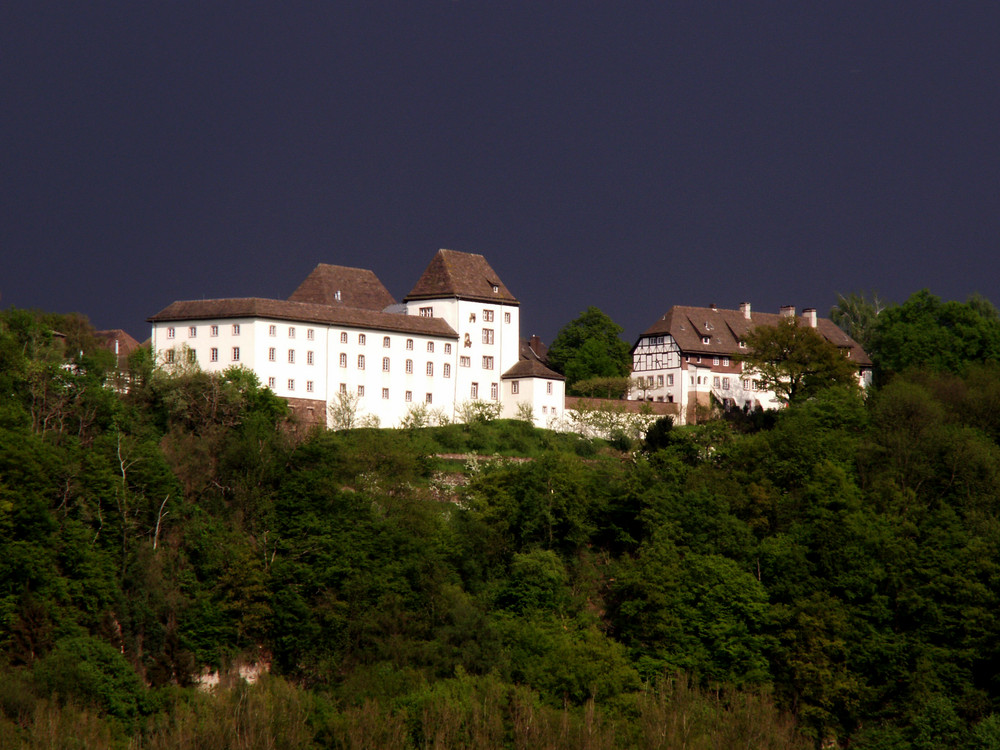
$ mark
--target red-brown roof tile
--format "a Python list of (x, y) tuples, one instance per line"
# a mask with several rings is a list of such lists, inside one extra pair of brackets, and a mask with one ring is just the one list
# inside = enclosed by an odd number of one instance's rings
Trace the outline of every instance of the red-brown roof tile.
[(369, 329), (384, 330), (454, 338), (459, 336), (442, 318), (427, 318), (397, 313), (388, 313), (371, 310), (331, 306), (319, 304), (259, 298), (231, 298), (226, 299), (179, 301), (173, 303), (146, 320), (153, 323), (170, 321), (245, 318), (264, 318)]
[(396, 302), (374, 272), (365, 269), (326, 264), (318, 264), (314, 269), (289, 297), (290, 301), (381, 311)]
[(505, 286), (496, 273), (482, 255), (441, 249), (434, 257), (423, 274), (404, 301), (427, 299), (452, 298), (517, 305), (518, 301)]

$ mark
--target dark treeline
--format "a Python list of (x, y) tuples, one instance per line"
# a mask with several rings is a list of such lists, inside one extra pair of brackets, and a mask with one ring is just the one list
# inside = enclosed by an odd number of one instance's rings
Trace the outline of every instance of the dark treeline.
[[(116, 377), (113, 357), (95, 348), (85, 319), (9, 310), (0, 315), (0, 747), (243, 748), (259, 747), (428, 748), (809, 748), (822, 745), (881, 750), (1000, 747), (1000, 328), (993, 307), (978, 298), (956, 308), (922, 293), (880, 315), (872, 336), (880, 386), (868, 394), (832, 387), (777, 413), (675, 428), (661, 423), (630, 450), (504, 421), (408, 430), (296, 431), (282, 402), (240, 369), (214, 377), (196, 370), (154, 371), (144, 350)], [(946, 340), (946, 334), (966, 342), (955, 356), (928, 353), (921, 364), (913, 349)], [(266, 674), (251, 686), (237, 676), (240, 667), (264, 666)], [(436, 457), (453, 452), (495, 456), (465, 463)], [(222, 676), (213, 691), (194, 687), (208, 671)]]

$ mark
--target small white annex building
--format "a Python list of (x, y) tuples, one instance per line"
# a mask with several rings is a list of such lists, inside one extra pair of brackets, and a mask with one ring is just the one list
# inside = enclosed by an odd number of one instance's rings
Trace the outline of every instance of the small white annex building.
[(152, 350), (159, 365), (188, 361), (207, 371), (220, 372), (233, 365), (249, 368), (306, 421), (330, 424), (330, 406), (346, 398), (355, 406), (358, 421), (397, 427), (417, 404), (450, 420), (457, 419), (467, 401), (497, 401), (503, 417), (524, 416), (530, 404), (535, 425), (545, 426), (552, 411), (562, 412), (565, 390), (563, 377), (538, 363), (520, 367), (519, 304), (482, 255), (440, 249), (409, 294), (398, 304), (372, 271), (320, 263), (288, 299), (241, 298), (177, 301), (148, 319), (152, 326)]
[[(752, 373), (744, 372), (741, 357), (747, 350), (744, 342), (747, 332), (758, 326), (774, 326), (784, 317), (795, 317), (795, 307), (782, 307), (778, 314), (752, 312), (750, 303), (743, 303), (738, 310), (723, 310), (714, 306), (706, 307), (673, 306), (640, 336), (632, 349), (632, 376), (641, 386), (630, 394), (631, 399), (679, 404), (680, 423), (695, 421), (698, 407), (709, 408), (713, 400), (724, 408), (773, 409), (783, 406), (773, 391), (765, 389)], [(815, 308), (806, 308), (798, 319), (800, 325), (810, 326), (857, 365), (860, 385), (871, 384), (872, 362), (861, 346), (829, 319), (817, 317)]]

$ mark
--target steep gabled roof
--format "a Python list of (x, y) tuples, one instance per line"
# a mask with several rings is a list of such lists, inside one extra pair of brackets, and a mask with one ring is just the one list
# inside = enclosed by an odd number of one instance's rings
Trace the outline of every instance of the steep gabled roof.
[(458, 335), (443, 318), (428, 318), (403, 314), (291, 301), (260, 298), (230, 298), (224, 299), (177, 301), (146, 320), (153, 322), (247, 318), (262, 318), (380, 330), (403, 332), (457, 339)]
[(326, 264), (318, 264), (314, 269), (292, 294), (288, 299), (292, 301), (380, 311), (396, 302), (379, 279), (371, 270)]
[(455, 298), (469, 300), (517, 305), (518, 301), (503, 284), (496, 273), (482, 255), (441, 249), (433, 258), (421, 277), (403, 301), (410, 301), (428, 299)]
[[(738, 345), (754, 327), (761, 326), (775, 326), (783, 317), (778, 314), (753, 312), (749, 318), (740, 310), (726, 310), (710, 307), (673, 306), (639, 337), (670, 335), (684, 354), (737, 356), (747, 351)], [(816, 330), (825, 339), (839, 348), (848, 352), (848, 356), (861, 367), (871, 367), (871, 360), (859, 344), (827, 318), (817, 318)], [(803, 316), (798, 318), (799, 324), (805, 326), (809, 325), (807, 318)]]

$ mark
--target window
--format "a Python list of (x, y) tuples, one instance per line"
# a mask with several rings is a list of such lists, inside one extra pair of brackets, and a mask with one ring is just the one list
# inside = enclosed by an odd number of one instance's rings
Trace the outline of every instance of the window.
[(664, 385), (664, 377), (662, 374), (657, 376), (657, 387), (663, 387)]
[(390, 348), (391, 342), (391, 338), (388, 336), (384, 336), (383, 339), (383, 348)]
[(492, 345), (494, 342), (494, 329), (484, 328), (482, 332), (482, 343)]
[(447, 378), (451, 378), (451, 366), (448, 362), (443, 365), (443, 377)]
[(314, 390), (314, 381), (309, 380), (307, 381), (306, 382), (306, 391), (309, 392), (313, 392)]
[(389, 389), (387, 388), (382, 388), (382, 399), (388, 399), (389, 397)]
[(268, 349), (268, 360), (272, 362), (276, 361), (276, 350), (273, 346)]
[(365, 345), (366, 343), (366, 335), (364, 334), (359, 334), (358, 337), (358, 344), (361, 345)]
[(413, 339), (408, 339), (406, 340), (406, 344), (405, 346), (406, 350), (413, 350)]
[(268, 380), (268, 387), (272, 389), (273, 390), (276, 386), (276, 379), (273, 377), (269, 377)]
[(214, 347), (210, 349), (210, 362), (218, 362), (218, 348)]
[(390, 357), (383, 357), (382, 362), (382, 372), (390, 372)]
[(702, 362), (702, 358), (703, 357), (699, 356), (696, 358), (696, 362), (699, 364)]
[(239, 347), (232, 347), (232, 361), (240, 361), (240, 351)]
[(451, 343), (445, 343), (444, 348), (444, 353), (447, 354), (451, 354), (452, 352), (452, 347)]
[(728, 357), (724, 357), (723, 360), (723, 365), (727, 367), (730, 366), (730, 358)]
[(427, 362), (426, 365), (426, 375), (429, 376), (433, 376), (434, 372), (434, 367), (433, 362)]
[(365, 386), (363, 385), (358, 385), (357, 389), (357, 393), (358, 397), (364, 397), (365, 393)]
[(471, 358), (467, 356), (460, 356), (460, 367), (471, 367)]
[(739, 348), (746, 348), (746, 344), (745, 341), (741, 340), (740, 340), (738, 344)]
[(307, 339), (309, 340), (313, 340), (314, 338), (314, 329), (310, 328), (308, 329), (307, 330)]
[(509, 312), (505, 312), (504, 315), (504, 322), (508, 324), (511, 322), (511, 313)]
[(548, 408), (545, 404), (544, 406), (543, 404), (542, 409), (543, 414), (547, 414), (548, 412)]
[(720, 360), (719, 357), (714, 357), (713, 360), (713, 364), (714, 366), (718, 366), (720, 364)]
[(701, 340), (703, 345), (704, 344), (706, 345), (711, 343), (711, 339), (707, 336), (703, 336)]
[(233, 324), (232, 327), (232, 335), (236, 336), (240, 335), (240, 324)]
[(314, 352), (312, 351), (307, 351), (307, 364), (309, 365), (313, 365), (314, 363)]
[(493, 322), (494, 318), (494, 310), (483, 310), (483, 322)]
[(346, 395), (347, 391), (347, 387), (346, 383), (340, 383), (339, 386), (339, 392)]
[(275, 325), (269, 325), (269, 335), (272, 336), (276, 336), (277, 334), (277, 326)]
[(289, 351), (288, 349), (288, 363), (293, 364), (294, 364), (295, 360), (295, 351), (290, 349)]
[(348, 341), (348, 334), (345, 332), (341, 332), (340, 337), (340, 343), (347, 343)]
[(494, 357), (490, 356), (483, 356), (482, 361), (482, 365), (483, 369), (492, 370), (494, 366)]
[(296, 334), (296, 330), (295, 327), (289, 327), (288, 330), (288, 337), (294, 339)]
[(433, 307), (420, 307), (419, 310), (419, 316), (428, 318), (433, 317)]
[(471, 385), (471, 390), (470, 394), (472, 399), (478, 399), (478, 383), (473, 382)]
[(168, 327), (166, 330), (166, 338), (171, 339), (175, 338), (175, 328), (173, 327)]
[(499, 287), (498, 285), (494, 285), (492, 286), (492, 290), (494, 293), (498, 293), (499, 291)]
[(721, 378), (718, 376), (714, 376), (713, 379), (713, 387), (717, 388), (721, 387)]
[(408, 375), (413, 373), (413, 362), (410, 358), (405, 361), (405, 371)]
[(189, 329), (189, 338), (195, 338), (197, 335), (197, 327), (195, 326), (190, 326)]
[(164, 357), (164, 361), (167, 363), (173, 363), (174, 359), (175, 353), (173, 349), (165, 350)]
[(750, 390), (750, 380), (745, 378), (742, 382), (742, 387), (743, 385), (744, 390)]
[(358, 355), (357, 363), (357, 367), (360, 371), (365, 369), (365, 359), (364, 355)]
[(499, 397), (499, 388), (498, 383), (491, 383), (491, 399), (496, 401)]
[(214, 337), (218, 335), (219, 329), (218, 325), (212, 325), (210, 328), (210, 335)]
[(343, 368), (347, 368), (347, 354), (342, 352), (339, 356), (339, 366)]
[(427, 344), (427, 352), (429, 353), (433, 353), (434, 351), (434, 342), (432, 341), (428, 341)]
[(551, 381), (547, 381), (546, 386), (546, 393), (550, 395), (552, 394), (553, 390), (553, 385)]
[(425, 398), (425, 403), (430, 404), (432, 403), (432, 394), (430, 393), (426, 393)]
[(672, 374), (668, 374), (667, 377), (667, 385), (669, 386), (673, 386), (674, 384), (674, 375)]
[(517, 381), (512, 381), (511, 384), (511, 393), (514, 394), (518, 394), (519, 392), (519, 382)]
[(407, 402), (411, 402), (412, 400), (412, 391), (405, 391), (405, 401)]
[(730, 389), (730, 378), (726, 377), (722, 378), (722, 387), (725, 391)]
[(289, 391), (294, 391), (295, 386), (295, 382), (294, 379), (288, 379), (287, 383), (287, 387)]

